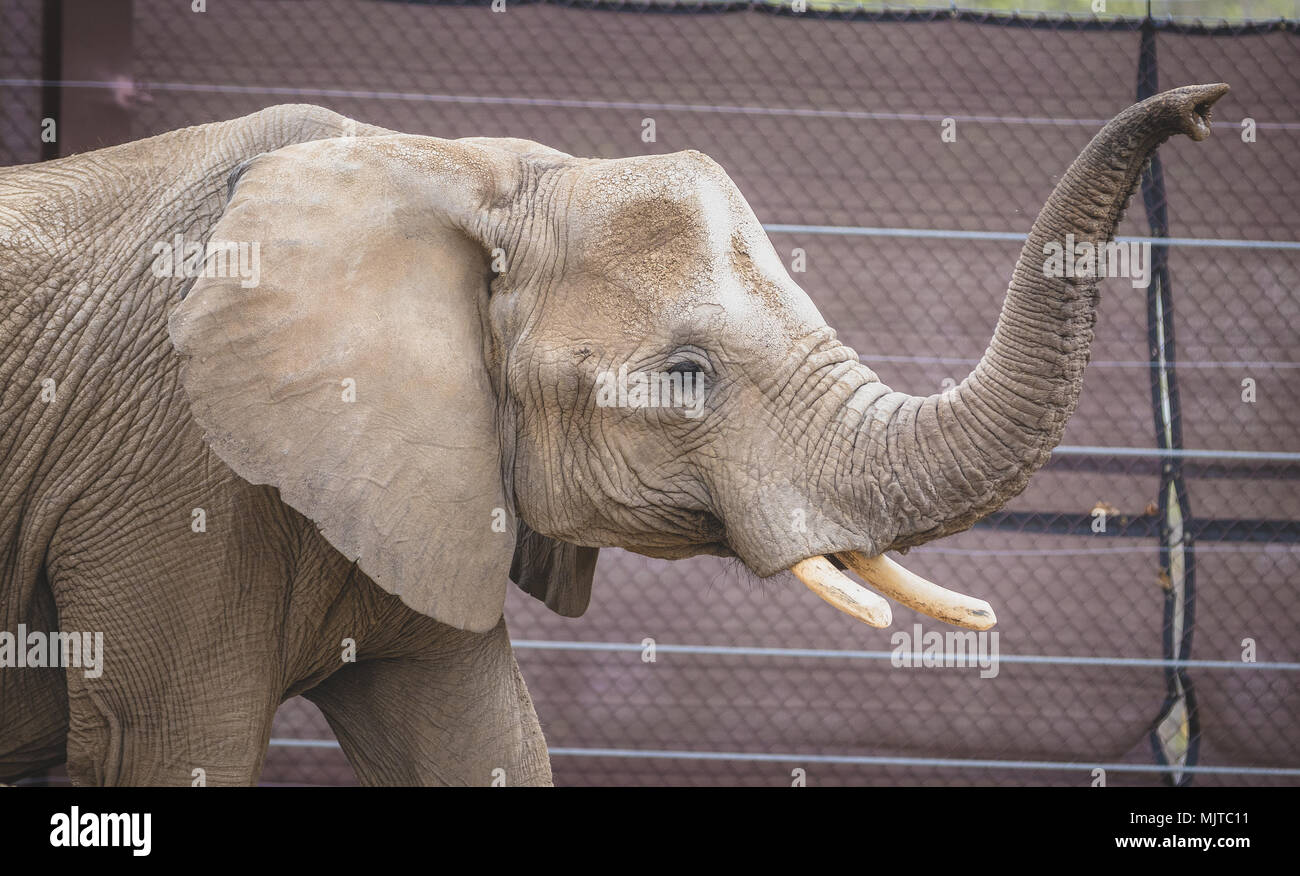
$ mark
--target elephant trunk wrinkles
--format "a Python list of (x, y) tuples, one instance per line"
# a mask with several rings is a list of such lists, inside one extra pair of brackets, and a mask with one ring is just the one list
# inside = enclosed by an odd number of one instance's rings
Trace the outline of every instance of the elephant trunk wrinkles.
[(1096, 135), (1058, 183), (1034, 224), (1017, 263), (991, 344), (974, 370), (956, 388), (926, 398), (891, 392), (876, 399), (866, 423), (885, 426), (867, 446), (864, 474), (884, 492), (887, 518), (882, 524), (890, 550), (908, 547), (966, 529), (1022, 491), (1032, 473), (1046, 463), (1077, 403), (1093, 334), (1098, 294), (1096, 278), (1044, 276), (1047, 245), (1058, 243), (1072, 259), (1070, 241), (1102, 247), (1110, 241), (1149, 156), (1163, 141), (1180, 132), (1200, 141), (1208, 135), (1209, 107), (1228, 90), (1226, 84), (1175, 88), (1122, 111)]

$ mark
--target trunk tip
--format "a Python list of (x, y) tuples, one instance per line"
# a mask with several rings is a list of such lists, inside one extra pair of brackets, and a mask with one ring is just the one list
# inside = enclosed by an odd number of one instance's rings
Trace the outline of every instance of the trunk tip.
[(1205, 140), (1210, 134), (1211, 107), (1231, 89), (1226, 82), (1191, 86), (1175, 89), (1160, 96), (1170, 98), (1178, 118), (1178, 131), (1197, 141)]

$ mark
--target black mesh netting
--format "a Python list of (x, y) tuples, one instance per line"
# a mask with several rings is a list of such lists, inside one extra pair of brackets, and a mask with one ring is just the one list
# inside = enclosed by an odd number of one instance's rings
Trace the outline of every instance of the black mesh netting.
[[(1300, 783), (1300, 593), (1300, 445), (1300, 243), (1300, 173), (1300, 63), (1295, 24), (1208, 28), (1161, 23), (1147, 28), (1147, 65), (1163, 87), (1225, 80), (1234, 90), (1216, 109), (1216, 136), (1200, 144), (1181, 138), (1160, 149), (1169, 227), (1168, 282), (1155, 291), (1106, 281), (1090, 369), (1061, 451), (1005, 511), (973, 530), (911, 552), (909, 566), (932, 580), (990, 599), (999, 613), (999, 673), (984, 679), (977, 668), (909, 669), (892, 666), (890, 631), (874, 631), (832, 611), (787, 576), (758, 582), (717, 559), (665, 562), (604, 550), (589, 613), (568, 621), (512, 590), (506, 615), (552, 751), (558, 784), (789, 784), (799, 768), (811, 784), (1086, 784), (1104, 767), (1107, 783)], [(128, 108), (130, 138), (248, 113), (277, 102), (306, 101), (410, 134), (527, 137), (576, 155), (608, 157), (696, 148), (727, 169), (791, 266), (801, 249), (806, 271), (793, 274), (842, 337), (895, 389), (928, 393), (964, 376), (988, 343), (1020, 240), (1055, 181), (1103, 121), (1136, 100), (1142, 22), (992, 18), (942, 13), (831, 15), (699, 5), (686, 9), (563, 4), (462, 5), (394, 2), (227, 0), (194, 14), (187, 3), (134, 0), (129, 86), (83, 85)], [(16, 0), (5, 11), (0, 163), (38, 160), (43, 70), (40, 2)], [(268, 783), (339, 783), (355, 781), (319, 712), (299, 698), (281, 708), (263, 778)], [(1162, 340), (1178, 396), (1153, 395), (1153, 295), (1176, 337)], [(1146, 237), (1153, 227), (1137, 197), (1119, 234)], [(1157, 455), (1162, 417), (1182, 428), (1176, 454)], [(924, 620), (898, 606), (894, 631)], [(1106, 510), (1106, 532), (1094, 532), (1094, 508)], [(645, 638), (658, 645), (655, 662), (642, 660)]]

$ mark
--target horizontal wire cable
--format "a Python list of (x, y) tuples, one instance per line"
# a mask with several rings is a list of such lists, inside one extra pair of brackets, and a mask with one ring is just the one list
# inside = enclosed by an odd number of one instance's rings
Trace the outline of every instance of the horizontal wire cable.
[[(1148, 544), (1117, 546), (1109, 545), (1087, 548), (1048, 548), (992, 549), (962, 548), (926, 545), (915, 549), (917, 556), (923, 553), (962, 556), (1012, 556), (1035, 557), (1058, 556), (1082, 556), (1116, 554), (1147, 553), (1153, 549)], [(1195, 550), (1199, 553), (1246, 554), (1258, 555), (1262, 553), (1293, 553), (1300, 549), (1300, 545), (1270, 542), (1239, 545), (1205, 544), (1196, 543)], [(1147, 536), (1137, 534), (1124, 537), (1145, 541)]]
[[(1177, 369), (1280, 369), (1285, 370), (1300, 369), (1300, 362), (1291, 361), (1245, 360), (1180, 360), (1175, 363)], [(864, 365), (874, 362), (956, 365), (972, 367), (978, 364), (980, 358), (912, 355), (886, 355), (872, 354), (869, 358), (863, 357)], [(1152, 363), (1148, 360), (1092, 360), (1087, 368), (1126, 368), (1150, 370)]]
[[(742, 115), (829, 118), (874, 121), (942, 122), (948, 119), (969, 123), (1046, 126), (1075, 126), (1098, 127), (1105, 125), (1110, 119), (1059, 117), (1011, 116), (991, 114), (976, 115), (831, 109), (804, 107), (772, 107), (718, 104), (688, 104), (642, 100), (635, 101), (569, 98), (548, 98), (500, 95), (473, 95), (316, 87), (139, 81), (53, 80), (26, 78), (0, 78), (0, 87), (40, 87), (89, 88), (113, 90), (127, 88), (168, 92), (190, 92), (240, 94), (267, 94), (295, 97), (322, 97), (413, 102), (522, 106), (580, 109), (644, 110)], [(1300, 130), (1300, 122), (1257, 122), (1256, 129)], [(1240, 125), (1226, 120), (1223, 125)]]
[[(1023, 243), (1028, 235), (1018, 232), (978, 231), (950, 229), (922, 229), (914, 228), (766, 223), (762, 226), (769, 233), (808, 234), (819, 235), (990, 241)], [(1209, 248), (1300, 250), (1300, 242), (1237, 239), (1164, 237), (1118, 236), (1113, 239), (1121, 243), (1144, 243), (1167, 246)]]
[[(1035, 770), (1050, 771), (1091, 771), (1097, 769), (1118, 772), (1149, 773), (1177, 772), (1211, 774), (1277, 776), (1300, 776), (1300, 768), (1204, 765), (1190, 766), (1145, 765), (1139, 764), (940, 758), (774, 753), (568, 747), (552, 747), (548, 750), (551, 757), (602, 757), (607, 758), (800, 763), (814, 763), (844, 765), (934, 767), (948, 768)], [(270, 740), (271, 747), (322, 749), (342, 749), (336, 740), (283, 738), (277, 737)]]
[(1167, 449), (1115, 446), (1071, 445), (1059, 445), (1051, 451), (1053, 455), (1066, 456), (1136, 457), (1153, 458), (1210, 459), (1293, 462), (1300, 462), (1300, 452), (1272, 451), (1243, 451), (1208, 449)]
[(602, 748), (573, 748), (557, 747), (549, 749), (550, 756), (605, 757), (723, 761), (745, 761), (887, 766), (944, 767), (976, 769), (1056, 770), (1091, 771), (1100, 768), (1108, 771), (1144, 773), (1182, 772), (1190, 773), (1288, 776), (1300, 776), (1300, 768), (1203, 765), (1188, 766), (980, 759), (871, 756), (687, 751)]
[[(1093, 657), (1081, 656), (1014, 655), (999, 654), (998, 663), (1048, 665), (1120, 666), (1155, 668), (1241, 669), (1281, 671), (1300, 671), (1300, 662), (1264, 662), (1250, 663), (1216, 660), (1171, 660), (1156, 658)], [(682, 645), (655, 643), (655, 653), (793, 658), (873, 660), (890, 660), (895, 656), (893, 651), (778, 648), (749, 646)], [(511, 643), (517, 649), (640, 653), (647, 647), (638, 643), (569, 641), (561, 640), (517, 640)], [(899, 656), (906, 656), (915, 663), (920, 663), (924, 653), (907, 652)], [(973, 669), (979, 664), (971, 662), (967, 665)]]

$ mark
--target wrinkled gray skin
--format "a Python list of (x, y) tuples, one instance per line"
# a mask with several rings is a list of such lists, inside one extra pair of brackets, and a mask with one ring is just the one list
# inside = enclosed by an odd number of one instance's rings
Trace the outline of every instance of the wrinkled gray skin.
[[(1150, 153), (1173, 133), (1204, 137), (1209, 107), (1226, 87), (1204, 86), (1168, 92), (1123, 112), (1093, 140), (1055, 189), (1028, 238), (989, 352), (960, 387), (925, 399), (892, 392), (841, 343), (784, 270), (747, 204), (719, 166), (696, 152), (608, 161), (580, 160), (523, 140), (448, 141), (391, 134), (314, 107), (290, 106), (0, 174), (0, 628), (104, 632), (104, 674), (92, 680), (76, 669), (0, 669), (0, 782), (66, 761), (75, 783), (186, 784), (202, 768), (210, 785), (257, 781), (277, 705), (300, 692), (320, 705), (363, 783), (488, 784), (499, 767), (509, 785), (550, 782), (546, 747), (499, 613), (506, 576), (565, 615), (582, 614), (598, 547), (619, 546), (653, 556), (733, 555), (764, 577), (815, 554), (854, 549), (876, 554), (962, 530), (1018, 493), (1054, 447), (1077, 399), (1094, 323), (1096, 284), (1042, 277), (1043, 244), (1071, 232), (1080, 240), (1107, 241)], [(709, 380), (704, 415), (595, 405), (597, 373), (623, 365), (646, 370), (698, 367)], [(154, 276), (151, 247), (176, 235), (261, 242), (262, 285)], [(338, 397), (344, 377), (355, 378), (356, 403)], [(341, 660), (343, 639), (356, 640), (357, 663)], [(207, 532), (192, 531), (193, 508), (205, 509)], [(39, 398), (46, 377), (57, 381), (53, 401)]]

